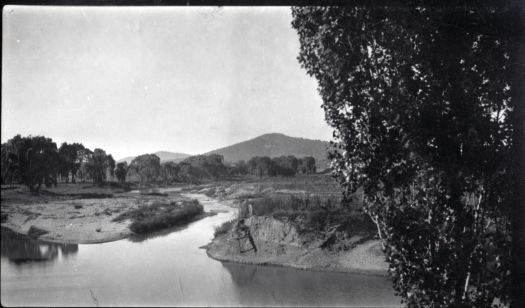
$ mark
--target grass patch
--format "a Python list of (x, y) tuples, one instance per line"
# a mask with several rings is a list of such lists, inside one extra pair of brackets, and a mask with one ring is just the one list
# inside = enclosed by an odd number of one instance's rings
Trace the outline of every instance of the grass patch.
[(250, 216), (249, 204), (252, 208), (251, 215), (256, 216), (271, 216), (277, 219), (283, 220), (287, 220), (295, 224), (300, 232), (325, 232), (334, 228), (349, 235), (358, 234), (362, 234), (367, 235), (375, 232), (375, 227), (368, 216), (363, 212), (358, 202), (343, 203), (341, 197), (329, 196), (308, 196), (286, 195), (273, 195), (251, 200), (241, 203), (239, 210), (239, 218), (246, 218)]
[(317, 196), (275, 195), (274, 195), (251, 200), (247, 202), (243, 202), (240, 207), (239, 212), (239, 217), (245, 217), (249, 216), (249, 206), (251, 203), (252, 210), (251, 214), (257, 216), (292, 213), (302, 212), (331, 211), (339, 209), (342, 207), (340, 198), (332, 196), (325, 197)]
[(236, 219), (232, 219), (232, 220), (227, 221), (220, 225), (215, 228), (214, 232), (214, 236), (216, 237), (220, 235), (225, 234), (230, 230), (232, 229), (234, 225), (237, 221)]
[(131, 225), (129, 226), (130, 230), (138, 234), (142, 234), (187, 223), (193, 219), (198, 215), (203, 213), (203, 207), (197, 200), (185, 201), (165, 203), (155, 203), (149, 206), (145, 205), (139, 207), (139, 208), (121, 214), (112, 220), (115, 221), (120, 221), (126, 219), (131, 219), (132, 221)]

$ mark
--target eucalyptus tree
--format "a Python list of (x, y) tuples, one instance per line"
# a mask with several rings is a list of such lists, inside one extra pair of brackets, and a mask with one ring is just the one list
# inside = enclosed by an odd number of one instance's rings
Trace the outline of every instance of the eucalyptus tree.
[(109, 157), (103, 149), (95, 148), (91, 156), (86, 163), (86, 170), (89, 175), (92, 179), (94, 184), (101, 185), (106, 181), (106, 171), (109, 167), (110, 161)]
[(128, 169), (128, 165), (126, 161), (119, 163), (116, 164), (116, 168), (114, 172), (116, 177), (117, 177), (118, 182), (123, 183), (125, 182)]
[(56, 144), (49, 138), (42, 136), (32, 136), (22, 137), (20, 134), (7, 141), (8, 146), (6, 156), (6, 161), (9, 165), (7, 169), (17, 173), (20, 178), (20, 181), (28, 187), (31, 192), (38, 192), (44, 182), (48, 187), (52, 184), (56, 184), (56, 179), (59, 164), (57, 148)]
[(82, 155), (86, 149), (81, 143), (73, 143), (69, 144), (65, 142), (61, 144), (61, 145), (58, 151), (60, 159), (60, 174), (66, 178), (66, 183), (69, 179), (68, 174), (71, 173), (72, 175), (72, 182), (75, 183), (75, 176), (78, 170), (81, 166), (82, 160)]
[(147, 183), (155, 181), (158, 177), (161, 169), (160, 164), (160, 159), (157, 155), (153, 154), (143, 154), (145, 155), (140, 155), (133, 159), (129, 167), (131, 169), (139, 176), (141, 183)]

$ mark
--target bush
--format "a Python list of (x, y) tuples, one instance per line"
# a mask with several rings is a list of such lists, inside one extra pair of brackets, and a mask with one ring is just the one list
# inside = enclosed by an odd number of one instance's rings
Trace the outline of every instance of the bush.
[(140, 234), (176, 226), (177, 225), (187, 223), (203, 212), (203, 206), (196, 200), (192, 200), (190, 201), (164, 203), (156, 203), (150, 206), (142, 206), (134, 210), (124, 213), (113, 219), (113, 221), (120, 221), (126, 219), (132, 219), (133, 221), (129, 227), (131, 231)]
[(227, 221), (220, 225), (215, 228), (214, 236), (216, 237), (220, 235), (225, 234), (230, 230), (231, 230), (234, 225), (237, 221), (236, 219), (232, 219), (232, 220)]

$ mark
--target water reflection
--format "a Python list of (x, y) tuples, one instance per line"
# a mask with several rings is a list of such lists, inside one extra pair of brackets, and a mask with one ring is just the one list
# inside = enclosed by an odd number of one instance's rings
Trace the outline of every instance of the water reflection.
[(6, 228), (1, 228), (1, 254), (2, 258), (7, 258), (9, 262), (18, 265), (33, 262), (41, 262), (54, 260), (58, 257), (60, 252), (63, 257), (68, 257), (74, 255), (78, 252), (78, 245), (74, 244), (62, 244), (47, 242), (36, 240), (24, 235), (16, 233)]
[(236, 286), (235, 291), (241, 305), (273, 306), (278, 305), (323, 306), (356, 305), (373, 305), (394, 307), (399, 303), (394, 295), (390, 282), (384, 276), (350, 275), (342, 273), (315, 272), (282, 267), (245, 265), (227, 262), (222, 262), (222, 266), (230, 273), (232, 283)]

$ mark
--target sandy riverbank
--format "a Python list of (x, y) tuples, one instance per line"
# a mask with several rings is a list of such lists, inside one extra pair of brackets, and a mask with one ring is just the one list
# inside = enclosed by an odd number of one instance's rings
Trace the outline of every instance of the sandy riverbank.
[(241, 254), (237, 252), (231, 252), (231, 246), (236, 244), (227, 243), (230, 239), (223, 238), (215, 240), (204, 248), (206, 248), (208, 256), (216, 260), (221, 261), (260, 265), (285, 266), (305, 270), (356, 273), (368, 275), (386, 276), (388, 266), (381, 251), (380, 242), (376, 240), (372, 240), (359, 245), (349, 251), (341, 252), (329, 252), (319, 248), (310, 250), (306, 250), (289, 253), (279, 254), (269, 253), (261, 253), (252, 251)]
[[(2, 226), (22, 234), (28, 234), (31, 227), (46, 231), (47, 233), (40, 235), (39, 239), (52, 242), (79, 244), (97, 243), (117, 240), (128, 237), (134, 233), (128, 228), (131, 220), (111, 221), (122, 213), (135, 209), (142, 205), (152, 204), (156, 202), (167, 202), (186, 199), (178, 193), (171, 193), (164, 196), (151, 196), (114, 189), (103, 189), (92, 188), (88, 185), (76, 184), (70, 184), (69, 193), (64, 192), (63, 186), (59, 192), (47, 191), (38, 196), (31, 195), (22, 187), (16, 189), (2, 190)], [(87, 195), (86, 191), (103, 190), (105, 193)], [(83, 189), (82, 194), (76, 192)], [(102, 195), (106, 198), (96, 198)], [(88, 196), (92, 198), (83, 198)]]

